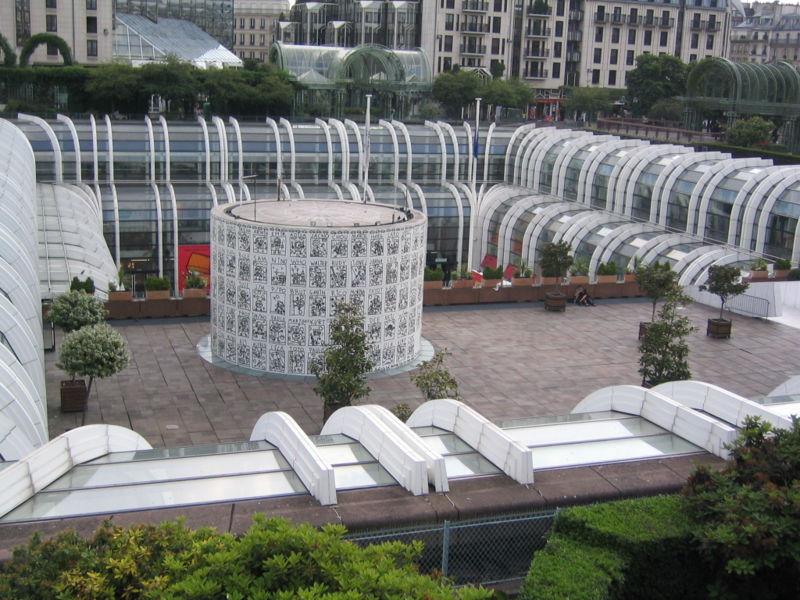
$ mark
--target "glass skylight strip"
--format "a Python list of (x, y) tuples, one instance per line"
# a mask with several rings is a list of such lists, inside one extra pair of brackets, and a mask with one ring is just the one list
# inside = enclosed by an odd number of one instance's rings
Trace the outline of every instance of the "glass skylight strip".
[(618, 420), (629, 418), (639, 418), (634, 415), (630, 415), (613, 411), (600, 411), (598, 412), (569, 414), (565, 415), (519, 418), (496, 421), (495, 424), (502, 429), (508, 429), (520, 427), (543, 426), (561, 423), (567, 423), (587, 421)]
[(317, 446), (317, 451), (324, 461), (333, 466), (349, 464), (374, 463), (376, 460), (361, 444), (353, 442), (354, 443)]
[(507, 429), (506, 433), (513, 439), (529, 447), (538, 447), (550, 445), (587, 441), (592, 441), (638, 437), (664, 433), (665, 430), (641, 418), (613, 420), (592, 422), (566, 423), (547, 426)]
[(2, 522), (60, 518), (74, 516), (111, 513), (179, 506), (303, 494), (308, 492), (293, 471), (278, 472), (182, 481), (173, 481), (149, 484), (58, 492), (41, 492), (0, 519)]
[(335, 485), (337, 490), (343, 490), (365, 488), (380, 486), (397, 485), (396, 480), (378, 463), (367, 464), (336, 466), (334, 470)]
[(275, 446), (265, 441), (254, 441), (252, 442), (244, 442), (213, 444), (171, 448), (158, 448), (128, 452), (121, 452), (111, 453), (98, 458), (85, 464), (92, 464), (122, 462), (145, 460), (158, 460), (168, 458), (174, 458), (248, 452), (254, 451), (273, 450)]
[(448, 479), (501, 473), (500, 469), (476, 452), (466, 454), (451, 455), (445, 457), (445, 463)]
[(81, 465), (77, 466), (48, 486), (45, 491), (50, 491), (145, 483), (196, 478), (203, 478), (275, 471), (290, 470), (290, 466), (277, 450), (268, 450), (260, 452), (255, 452), (191, 457), (124, 463)]

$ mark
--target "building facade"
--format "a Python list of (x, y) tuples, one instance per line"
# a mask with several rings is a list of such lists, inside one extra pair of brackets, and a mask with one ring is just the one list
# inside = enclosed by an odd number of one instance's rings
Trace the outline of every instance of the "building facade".
[(745, 6), (745, 14), (737, 19), (737, 24), (732, 28), (729, 59), (739, 62), (754, 62), (764, 64), (780, 61), (787, 61), (797, 66), (800, 65), (800, 5), (755, 2)]
[(251, 59), (267, 63), (270, 46), (275, 39), (275, 34), (279, 29), (279, 21), (289, 16), (290, 4), (288, 0), (237, 0), (234, 6), (234, 41), (233, 50), (242, 60)]

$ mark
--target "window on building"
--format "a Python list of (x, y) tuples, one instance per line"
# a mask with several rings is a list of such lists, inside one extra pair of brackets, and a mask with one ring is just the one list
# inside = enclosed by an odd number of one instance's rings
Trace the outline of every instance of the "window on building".
[(57, 7), (57, 0), (46, 0), (45, 5), (46, 8), (51, 9), (56, 9)]
[(446, 0), (446, 8), (450, 9), (454, 9), (455, 7), (455, 0)]
[(660, 34), (659, 45), (662, 47), (666, 47), (668, 43), (668, 32), (663, 30)]
[(697, 49), (699, 45), (699, 35), (695, 33), (694, 32), (691, 36), (690, 47), (693, 49)]
[(494, 0), (494, 11), (497, 12), (502, 12), (502, 0)]
[(500, 39), (498, 38), (493, 38), (491, 41), (491, 53), (495, 55), (500, 54)]
[(595, 36), (595, 42), (599, 42), (598, 43), (603, 41), (603, 27), (599, 26), (600, 27), (596, 27)]
[(600, 48), (595, 48), (593, 52), (593, 62), (596, 64), (600, 64), (602, 61), (602, 49)]
[(55, 56), (59, 54), (59, 52), (58, 48), (55, 44), (47, 42), (47, 55), (50, 56)]
[(635, 44), (636, 42), (636, 30), (634, 29), (629, 29), (628, 32), (628, 44)]
[(600, 71), (599, 69), (595, 69), (593, 70), (592, 71), (592, 84), (599, 84), (600, 82)]
[(501, 31), (501, 17), (493, 17), (492, 26), (492, 32), (495, 33), (500, 33)]
[(714, 47), (714, 43), (715, 37), (713, 34), (709, 34), (706, 39), (706, 49), (711, 51)]
[(610, 64), (614, 65), (618, 64), (618, 49), (611, 49), (610, 52)]
[(564, 25), (563, 21), (557, 21), (555, 25), (555, 36), (558, 37), (563, 37), (563, 29)]
[(46, 15), (46, 32), (57, 32), (57, 15)]
[(614, 70), (610, 70), (608, 74), (608, 85), (616, 85), (617, 75), (617, 71)]
[(689, 62), (696, 62), (697, 58), (697, 55), (695, 54), (690, 54), (689, 58)]
[(260, 34), (259, 37), (259, 46), (265, 46), (266, 44), (266, 35), (264, 34)]
[(98, 54), (98, 44), (97, 40), (89, 39), (91, 40), (87, 40), (87, 56), (92, 57), (96, 57)]
[(86, 32), (92, 34), (97, 34), (97, 17), (91, 16), (86, 18)]
[(239, 21), (239, 29), (244, 29), (245, 27), (245, 20), (244, 18), (240, 18)]
[(452, 58), (450, 57), (444, 57), (442, 63), (442, 67), (443, 71), (451, 71), (452, 67)]
[(239, 45), (241, 45), (241, 46), (245, 45), (245, 34), (240, 34), (239, 37)]
[(453, 31), (454, 29), (454, 15), (452, 14), (446, 14), (445, 17), (445, 30), (448, 31)]
[(619, 43), (620, 39), (620, 28), (612, 28), (611, 41), (613, 43)]
[(250, 34), (249, 39), (249, 44), (250, 46), (254, 46), (256, 42), (255, 41), (255, 34)]
[(565, 0), (557, 0), (556, 11), (556, 16), (564, 16), (565, 14)]
[(266, 18), (261, 18), (260, 21), (260, 29), (266, 29)]
[(86, 9), (89, 10), (96, 10), (97, 8), (97, 0), (86, 0)]
[(626, 53), (626, 65), (630, 66), (634, 64), (635, 60), (634, 51), (629, 49)]
[(256, 27), (256, 19), (251, 17), (249, 21), (250, 29), (255, 29)]
[(552, 66), (552, 77), (555, 78), (560, 78), (561, 63), (557, 62), (554, 62)]
[(445, 35), (444, 38), (444, 51), (448, 52), (452, 52), (453, 46), (453, 36), (449, 35)]
[(553, 49), (554, 47), (554, 58), (561, 58), (562, 52), (562, 42), (554, 42)]
[(643, 42), (645, 46), (649, 46), (652, 45), (652, 30), (649, 30), (649, 29), (644, 31), (644, 38)]

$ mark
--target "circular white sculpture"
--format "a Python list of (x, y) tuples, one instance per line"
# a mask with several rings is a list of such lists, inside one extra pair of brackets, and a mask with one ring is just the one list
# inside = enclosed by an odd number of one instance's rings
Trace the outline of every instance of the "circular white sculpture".
[(313, 362), (320, 361), (329, 339), (329, 326), (336, 305), (343, 300), (356, 304), (363, 314), (375, 370), (390, 369), (410, 362), (419, 354), (427, 219), (423, 213), (384, 205), (351, 202), (308, 200), (285, 202), (261, 201), (217, 206), (211, 212), (211, 354), (233, 364), (258, 371), (281, 374), (310, 375)]

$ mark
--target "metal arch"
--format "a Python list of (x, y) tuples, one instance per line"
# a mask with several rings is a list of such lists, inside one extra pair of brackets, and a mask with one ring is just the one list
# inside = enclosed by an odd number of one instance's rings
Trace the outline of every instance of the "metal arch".
[(449, 133), (453, 148), (453, 181), (459, 181), (459, 169), (460, 165), (459, 160), (459, 147), (457, 138), (454, 129), (448, 122), (441, 121), (436, 122), (445, 130)]
[(620, 246), (624, 244), (632, 237), (645, 233), (657, 233), (663, 230), (652, 223), (640, 222), (629, 222), (627, 223), (622, 223), (606, 236), (605, 243), (599, 256), (598, 264), (607, 263)]
[(93, 182), (97, 184), (99, 177), (98, 147), (97, 127), (96, 120), (93, 114), (89, 114), (89, 118), (92, 138), (92, 153), (93, 175)]
[(458, 234), (457, 245), (458, 267), (460, 270), (461, 254), (463, 250), (464, 215), (461, 195), (457, 187), (451, 183), (447, 182), (445, 186), (453, 195), (456, 205), (458, 217)]
[(424, 125), (434, 130), (436, 133), (439, 139), (441, 155), (441, 174), (440, 181), (445, 182), (447, 178), (446, 177), (447, 166), (446, 161), (446, 148), (443, 133), (439, 124), (428, 120), (426, 120)]
[(469, 151), (467, 154), (467, 178), (471, 185), (473, 180), (474, 162), (472, 159), (473, 138), (471, 125), (466, 121), (464, 121), (462, 126), (465, 132), (467, 140), (466, 146)]
[[(690, 200), (687, 224), (687, 232), (703, 237), (705, 229), (706, 214), (711, 198), (719, 183), (733, 172), (752, 167), (769, 167), (772, 162), (757, 158), (743, 158), (727, 160), (717, 163), (699, 178)], [(737, 231), (736, 223), (731, 214), (728, 231), (728, 238)], [(695, 214), (697, 223), (695, 224)]]
[(276, 179), (281, 179), (283, 174), (282, 167), (282, 152), (281, 143), (282, 145), (280, 134), (277, 123), (271, 117), (267, 117), (265, 121), (268, 127), (272, 130), (276, 148)]
[(780, 167), (759, 182), (752, 194), (750, 200), (745, 207), (744, 213), (742, 216), (740, 241), (739, 246), (750, 251), (753, 240), (753, 229), (756, 225), (755, 220), (756, 213), (759, 209), (763, 210), (764, 204), (769, 196), (766, 196), (774, 186), (779, 185), (781, 180), (785, 177), (787, 173), (791, 173), (793, 167)]
[[(577, 215), (570, 223), (565, 223), (566, 227), (562, 226), (561, 230), (554, 239), (554, 241), (562, 240), (567, 242), (574, 251), (582, 244), (587, 236), (593, 233), (596, 227), (612, 226), (616, 223), (620, 223), (620, 216), (603, 211), (599, 211), (587, 208), (588, 213), (584, 215)], [(604, 243), (607, 236), (604, 236), (603, 241)], [(590, 272), (589, 275), (595, 275)]]
[(418, 184), (414, 182), (408, 184), (410, 189), (412, 189), (416, 192), (418, 197), (420, 200), (420, 210), (426, 214), (428, 214), (427, 203), (424, 192)]
[[(327, 149), (328, 175), (327, 177), (328, 185), (332, 185), (334, 180), (333, 173), (333, 154), (332, 141), (328, 124), (320, 118), (316, 118), (314, 123), (320, 127), (325, 137)], [(341, 192), (339, 189), (339, 194), (341, 197)]]
[(204, 139), (205, 165), (205, 181), (210, 183), (211, 175), (211, 160), (210, 139), (207, 124), (204, 118), (198, 115), (197, 122), (200, 124)]
[(378, 125), (385, 128), (389, 134), (392, 141), (393, 149), (393, 182), (395, 183), (399, 181), (399, 146), (396, 132), (390, 122), (379, 118)]
[(116, 188), (116, 185), (113, 180), (108, 183), (111, 190), (114, 221), (115, 260), (115, 262), (118, 268), (122, 267), (121, 262), (120, 237), (119, 206), (119, 201)]
[(718, 152), (691, 152), (674, 158), (659, 174), (654, 185), (654, 190), (659, 190), (657, 201), (651, 203), (649, 220), (666, 227), (666, 220), (668, 209), (669, 198), (676, 180), (687, 171), (690, 165), (717, 158), (722, 159), (731, 156)]
[(699, 284), (703, 283), (707, 278), (707, 274), (711, 266), (725, 265), (737, 263), (741, 262), (750, 256), (746, 253), (737, 251), (728, 253), (715, 258), (712, 262), (703, 261), (704, 255), (700, 257), (688, 266), (682, 274), (679, 280), (679, 284), (684, 285), (689, 285), (693, 282)]
[(362, 142), (361, 132), (358, 125), (353, 121), (349, 119), (345, 119), (345, 126), (350, 127), (357, 145), (358, 157), (358, 166), (357, 171), (359, 182), (362, 173), (364, 172), (364, 154)]
[(511, 258), (510, 257), (513, 245), (513, 239), (514, 229), (521, 215), (525, 213), (527, 209), (535, 205), (537, 195), (521, 195), (520, 199), (517, 200), (504, 217), (501, 223), (498, 239), (500, 243), (498, 246), (498, 257), (502, 256), (502, 260), (503, 264), (508, 264)]
[[(478, 212), (477, 218), (480, 229), (479, 233), (480, 237), (479, 247), (482, 252), (488, 247), (488, 230), (490, 225), (491, 217), (496, 209), (504, 202), (517, 195), (516, 189), (504, 186), (495, 186), (484, 198)], [(504, 192), (510, 192), (507, 196)]]
[(524, 169), (527, 158), (533, 150), (538, 142), (538, 138), (546, 133), (552, 128), (542, 128), (540, 129), (532, 128), (527, 131), (520, 141), (514, 156), (513, 163), (513, 175), (512, 179), (509, 183), (516, 185), (523, 185), (522, 180), (524, 176)]
[(176, 291), (180, 289), (178, 252), (179, 248), (179, 224), (177, 208), (177, 202), (175, 192), (171, 182), (166, 183), (169, 194), (171, 206), (171, 212), (173, 224), (173, 230), (172, 234), (173, 240), (173, 264), (174, 288)]
[(104, 122), (106, 127), (107, 139), (107, 163), (109, 182), (114, 183), (114, 151), (113, 132), (110, 117), (106, 114), (104, 117)]
[[(654, 159), (659, 159), (668, 154), (681, 154), (691, 152), (688, 148), (681, 146), (666, 145), (662, 147), (654, 146), (648, 152), (644, 152), (640, 161), (631, 168), (624, 196), (621, 198), (622, 204), (621, 210), (615, 208), (615, 212), (620, 212), (630, 217), (632, 213), (632, 199), (636, 183), (646, 167), (653, 163)], [(652, 206), (653, 198), (652, 194), (650, 201)], [(627, 198), (628, 202), (624, 202)]]
[(587, 146), (594, 144), (612, 140), (614, 136), (599, 136), (579, 130), (582, 135), (577, 136), (567, 144), (565, 144), (554, 163), (553, 172), (553, 180), (558, 180), (558, 188), (555, 194), (570, 200), (577, 201), (577, 189), (576, 192), (576, 198), (566, 198), (565, 194), (566, 174), (570, 166), (572, 161), (579, 152), (584, 151)]
[(148, 147), (150, 171), (149, 176), (149, 181), (154, 182), (156, 178), (155, 176), (156, 172), (155, 163), (155, 146), (154, 133), (151, 120), (149, 116), (145, 114), (144, 121), (146, 126), (148, 137)]
[(65, 124), (69, 132), (73, 142), (76, 175), (74, 179), (78, 182), (82, 182), (82, 175), (81, 171), (82, 165), (80, 142), (74, 123), (71, 118), (65, 115), (59, 113), (55, 116), (57, 120)]
[(157, 221), (157, 232), (158, 264), (158, 276), (163, 278), (163, 233), (162, 210), (159, 191), (157, 185), (152, 181), (150, 185), (153, 192), (156, 209)]
[[(512, 164), (511, 156), (514, 148), (514, 144), (518, 137), (522, 136), (523, 139), (530, 132), (528, 131), (536, 128), (535, 124), (527, 124), (520, 127), (516, 128), (512, 134), (507, 146), (505, 158), (503, 180), (508, 182), (509, 176), (509, 170)], [(516, 167), (516, 158), (514, 164)], [(519, 155), (516, 153), (515, 157)], [(522, 140), (520, 140), (521, 145)]]
[(229, 179), (228, 170), (228, 156), (227, 135), (225, 125), (221, 118), (213, 115), (212, 120), (212, 124), (216, 127), (219, 143), (220, 181), (223, 185), (228, 183)]
[(410, 181), (413, 173), (413, 160), (412, 162), (413, 154), (412, 145), (409, 132), (407, 126), (402, 121), (392, 120), (391, 122), (393, 126), (401, 131), (406, 145), (406, 157), (407, 161), (406, 174), (406, 182)]
[(740, 219), (742, 211), (754, 200), (753, 192), (763, 180), (767, 178), (776, 171), (780, 171), (782, 167), (773, 166), (767, 167), (744, 182), (733, 204), (730, 218), (731, 220), (731, 226), (729, 230), (728, 244), (737, 246), (736, 237), (741, 237), (741, 228)]
[(292, 127), (289, 121), (282, 117), (278, 123), (283, 126), (286, 131), (290, 147), (290, 182), (295, 186), (296, 178), (296, 160), (295, 141)]
[[(467, 266), (471, 269), (472, 263), (473, 241), (474, 243), (475, 218), (477, 214), (477, 202), (473, 190), (468, 186), (462, 182), (458, 182), (454, 185), (461, 190), (468, 203), (470, 210), (470, 217), (468, 223), (468, 237), (467, 260)], [(463, 251), (463, 233), (459, 236), (458, 249), (460, 247), (457, 267), (460, 271), (462, 261)]]
[(689, 252), (682, 258), (675, 263), (672, 270), (679, 274), (679, 285), (689, 285), (694, 282), (688, 281), (684, 282), (682, 279), (690, 280), (692, 276), (688, 272), (685, 278), (682, 277), (685, 270), (687, 270), (693, 263), (697, 262), (698, 268), (692, 271), (692, 273), (702, 269), (701, 265), (712, 263), (719, 257), (723, 256), (729, 251), (722, 246), (710, 245), (705, 245), (694, 249)]
[(596, 148), (593, 154), (589, 159), (584, 161), (578, 181), (577, 201), (592, 207), (592, 189), (595, 175), (603, 161), (615, 152), (623, 148), (641, 144), (641, 140), (629, 140), (623, 139), (613, 136), (612, 139), (601, 144)]
[(63, 177), (62, 154), (59, 142), (51, 126), (43, 119), (39, 117), (22, 113), (18, 113), (17, 118), (21, 121), (33, 123), (42, 129), (50, 142), (53, 150), (55, 171), (55, 179), (56, 183), (63, 183)]
[(758, 224), (756, 230), (756, 243), (755, 248), (756, 252), (763, 253), (765, 246), (766, 231), (771, 213), (773, 207), (778, 198), (787, 188), (800, 180), (800, 171), (795, 169), (786, 177), (779, 182), (766, 199), (762, 206)]
[[(484, 144), (484, 174), (483, 178), (484, 182), (488, 180), (488, 170), (490, 155), (490, 148), (491, 138), (495, 129), (496, 125), (493, 121), (487, 130), (485, 139)], [(476, 160), (476, 169), (478, 166)]]
[(162, 128), (162, 135), (164, 140), (165, 156), (165, 178), (167, 182), (171, 181), (171, 153), (169, 131), (167, 122), (163, 115), (159, 115), (159, 121)]
[(218, 200), (216, 190), (213, 184), (207, 181), (208, 182), (205, 182), (208, 189), (210, 193), (210, 196), (212, 200), (212, 206), (214, 207), (218, 206)]
[[(545, 158), (549, 152), (561, 144), (554, 159), (554, 164), (551, 179), (550, 188), (552, 194), (555, 187), (557, 167), (556, 163), (564, 150), (564, 145), (568, 140), (582, 137), (586, 133), (582, 131), (564, 130), (552, 129), (554, 130), (551, 135), (544, 139), (541, 143), (537, 144), (527, 156), (523, 168), (528, 177), (522, 183), (527, 187), (533, 187), (535, 191), (539, 191), (540, 184), (541, 169)], [(546, 127), (540, 131), (546, 131)]]
[(336, 130), (340, 140), (341, 169), (342, 174), (341, 178), (343, 183), (345, 184), (350, 181), (349, 172), (350, 163), (349, 140), (347, 134), (346, 129), (341, 121), (330, 117), (327, 122)]
[(238, 120), (230, 115), (228, 121), (233, 127), (236, 138), (236, 143), (238, 158), (237, 162), (238, 164), (238, 179), (240, 187), (243, 185), (244, 169), (243, 162), (243, 146), (241, 132)]
[(651, 264), (664, 250), (669, 249), (678, 244), (687, 243), (698, 244), (703, 242), (691, 236), (681, 233), (671, 233), (661, 239), (644, 253), (641, 260), (645, 264)]
[[(523, 239), (523, 251), (526, 247), (528, 251), (527, 258), (527, 263), (533, 265), (536, 261), (536, 247), (543, 229), (556, 217), (563, 213), (574, 209), (574, 203), (563, 201), (559, 199), (541, 208), (538, 211), (534, 209), (535, 216), (531, 220), (526, 229)], [(548, 197), (542, 196), (543, 203)]]
[(612, 211), (617, 204), (616, 198), (617, 196), (617, 188), (624, 187), (622, 176), (626, 171), (633, 167), (629, 166), (635, 164), (640, 158), (641, 151), (647, 153), (652, 145), (648, 142), (636, 147), (637, 152), (626, 152), (614, 166), (609, 175), (609, 186), (606, 195), (606, 202), (605, 209)]

